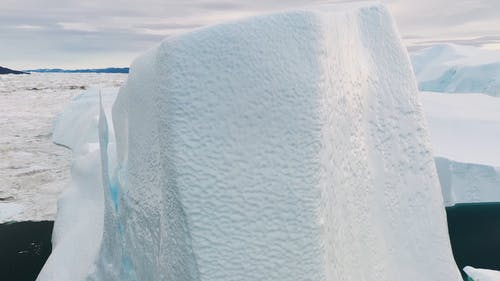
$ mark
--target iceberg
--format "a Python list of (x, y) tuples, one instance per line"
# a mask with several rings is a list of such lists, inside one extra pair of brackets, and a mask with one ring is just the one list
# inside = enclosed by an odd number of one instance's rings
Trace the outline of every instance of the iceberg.
[(482, 93), (497, 97), (500, 96), (500, 62), (499, 58), (500, 52), (497, 50), (482, 49), (478, 47), (466, 46), (451, 44), (439, 44), (412, 52), (411, 57), (413, 64), (415, 74), (419, 83), (419, 88), (423, 91), (454, 93)]
[(500, 202), (500, 174), (498, 168), (486, 165), (471, 163), (463, 163), (440, 157), (436, 157), (435, 160), (444, 200), (446, 206), (451, 206), (460, 203), (472, 203), (495, 202)]
[(496, 271), (487, 269), (482, 269), (476, 268), (469, 266), (468, 266), (464, 268), (464, 270), (468, 276), (470, 281), (496, 281), (500, 280), (500, 271)]
[(500, 99), (483, 94), (452, 95), (440, 93), (422, 92), (420, 96), (426, 118), (428, 122), (437, 167), (446, 206), (450, 206), (459, 203), (500, 202), (500, 151), (497, 147), (500, 139)]
[(99, 102), (99, 98), (102, 96), (103, 107), (107, 108), (109, 114), (111, 114), (111, 107), (115, 100), (118, 93), (118, 88), (105, 88), (101, 89), (94, 87), (73, 98), (68, 106), (60, 113), (55, 117), (52, 133), (53, 142), (71, 149), (74, 155), (84, 154), (93, 149), (92, 145), (96, 146), (99, 142), (99, 133), (98, 129), (100, 109)]
[[(92, 199), (87, 209), (93, 212), (75, 214), (72, 221), (57, 217), (61, 233), (56, 235), (56, 248), (37, 280), (64, 280), (73, 271), (72, 280), (310, 280), (462, 280), (452, 256), (441, 192), (420, 102), (408, 55), (402, 45), (391, 16), (383, 5), (366, 3), (309, 6), (204, 28), (168, 38), (135, 60), (126, 83), (119, 91), (110, 114), (106, 105), (101, 103), (98, 122), (92, 121), (93, 134), (99, 132), (99, 145), (86, 145), (95, 149), (82, 149), (89, 159), (84, 170), (94, 173), (83, 178), (73, 177), (75, 192)], [(82, 199), (69, 195), (61, 199), (61, 215), (83, 205)], [(86, 227), (70, 226), (86, 222), (85, 215), (95, 220)], [(72, 239), (73, 245), (62, 246), (63, 233)], [(82, 253), (85, 246), (85, 259), (65, 258)]]
[(40, 273), (37, 280), (85, 280), (97, 257), (102, 238), (104, 210), (104, 194), (101, 176), (101, 163), (99, 143), (99, 120), (106, 120), (98, 117), (103, 114), (100, 110), (99, 96), (104, 96), (101, 102), (110, 114), (112, 104), (118, 93), (118, 88), (108, 88), (102, 89), (92, 88), (72, 99), (71, 103), (55, 118), (53, 130), (53, 142), (72, 149), (73, 155), (70, 184), (58, 200), (58, 208), (52, 236), (52, 253)]

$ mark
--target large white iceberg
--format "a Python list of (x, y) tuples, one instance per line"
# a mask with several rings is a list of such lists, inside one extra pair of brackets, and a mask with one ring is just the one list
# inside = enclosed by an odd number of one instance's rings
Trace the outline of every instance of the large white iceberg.
[[(103, 229), (95, 228), (95, 259), (61, 261), (68, 253), (56, 247), (51, 259), (59, 259), (60, 263), (48, 263), (38, 280), (63, 280), (64, 272), (79, 271), (74, 280), (386, 280), (462, 280), (451, 253), (441, 192), (409, 60), (387, 10), (380, 4), (346, 4), (342, 5), (324, 5), (272, 14), (206, 28), (167, 39), (134, 61), (127, 83), (121, 89), (113, 107), (113, 130), (101, 109), (100, 142), (102, 169), (104, 206)], [(83, 234), (73, 243), (93, 238)], [(72, 202), (78, 198), (64, 198)]]

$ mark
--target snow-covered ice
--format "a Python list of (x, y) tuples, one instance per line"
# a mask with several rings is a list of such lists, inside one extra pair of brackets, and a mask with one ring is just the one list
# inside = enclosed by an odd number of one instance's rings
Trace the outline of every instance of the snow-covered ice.
[[(91, 146), (95, 146), (95, 149), (98, 149), (99, 138), (98, 131), (98, 126), (100, 109), (99, 102), (101, 96), (103, 103), (106, 108), (110, 109), (116, 98), (118, 92), (118, 88), (100, 88), (94, 87), (73, 98), (70, 104), (66, 106), (64, 110), (57, 115), (54, 121), (53, 132), (53, 142), (64, 146), (72, 150), (74, 154), (83, 154), (90, 150), (93, 150)], [(83, 149), (86, 151), (77, 151)]]
[(468, 266), (464, 268), (464, 270), (467, 274), (470, 277), (471, 281), (496, 281), (500, 280), (500, 271), (497, 271), (485, 269), (474, 268), (470, 266)]
[[(56, 248), (38, 280), (64, 279), (70, 272), (77, 272), (74, 281), (88, 274), (88, 280), (203, 280), (462, 280), (452, 256), (439, 184), (409, 59), (386, 9), (378, 4), (343, 4), (318, 6), (268, 15), (210, 27), (169, 38), (137, 59), (132, 65), (130, 75), (113, 106), (113, 129), (102, 114), (99, 123), (104, 202), (103, 230), (96, 227), (71, 237), (76, 241), (91, 240), (68, 251), (57, 238)], [(99, 255), (95, 261), (64, 258), (91, 244)], [(75, 177), (73, 188), (93, 197), (96, 185)], [(59, 228), (78, 231), (77, 220), (62, 220)], [(61, 200), (64, 206), (81, 206), (80, 198), (68, 196)], [(88, 165), (94, 172), (99, 165)]]
[(500, 141), (500, 99), (482, 94), (472, 94), (454, 95), (439, 93), (421, 92), (421, 99), (426, 117), (428, 120), (434, 152), (437, 156), (449, 158), (456, 161), (481, 164), (500, 167), (500, 149), (497, 148)]
[(439, 44), (424, 49), (413, 52), (411, 56), (413, 67), (419, 83), (419, 88), (423, 91), (443, 92), (454, 93), (482, 93), (494, 96), (500, 96), (500, 51), (483, 49), (476, 47), (451, 44)]
[(500, 174), (498, 168), (486, 165), (474, 163), (466, 163), (454, 161), (446, 158), (436, 157), (435, 159), (443, 195), (443, 198), (446, 206), (451, 206), (458, 203), (500, 202)]
[(420, 96), (428, 123), (439, 176), (446, 205), (452, 205), (456, 203), (487, 202), (500, 202), (500, 150), (497, 146), (500, 142), (500, 98), (493, 97), (482, 94), (472, 94), (454, 95), (439, 93), (423, 92)]
[(111, 115), (110, 110), (118, 92), (118, 88), (109, 88), (99, 89), (95, 88), (85, 92), (73, 99), (69, 105), (59, 114), (54, 127), (54, 142), (70, 147), (74, 155), (71, 172), (71, 181), (68, 188), (63, 194), (58, 202), (58, 210), (52, 238), (53, 246), (53, 251), (39, 275), (39, 280), (83, 280), (92, 269), (101, 242), (103, 230), (104, 194), (101, 178), (101, 162), (98, 133), (100, 109), (100, 94), (104, 106)]
[(13, 217), (18, 214), (22, 212), (24, 208), (24, 206), (18, 203), (12, 202), (2, 202), (0, 206), (0, 218), (9, 218)]
[(51, 139), (52, 125), (54, 116), (64, 108), (72, 98), (79, 94), (83, 88), (88, 88), (92, 85), (97, 86), (119, 86), (127, 76), (119, 74), (33, 74), (29, 75), (0, 75), (0, 84), (0, 192), (0, 222), (32, 220), (51, 220), (55, 218), (57, 198), (68, 183), (71, 157), (70, 151), (53, 143)]

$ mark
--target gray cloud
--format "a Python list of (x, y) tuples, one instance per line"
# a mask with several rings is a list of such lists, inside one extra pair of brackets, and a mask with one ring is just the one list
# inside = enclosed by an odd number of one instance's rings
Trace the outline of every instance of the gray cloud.
[[(44, 67), (97, 67), (113, 65), (120, 66), (128, 65), (135, 56), (170, 35), (206, 25), (264, 12), (323, 2), (347, 2), (343, 0), (255, 0), (251, 1), (235, 0), (111, 0), (107, 1), (91, 0), (82, 1), (78, 0), (1, 0), (0, 5), (0, 64), (21, 69)], [(466, 44), (481, 45), (499, 42), (500, 26), (500, 0), (381, 0), (386, 3), (393, 14), (406, 44), (412, 49), (439, 42), (452, 42)]]
[(163, 30), (168, 29), (172, 30), (181, 29), (191, 29), (196, 28), (202, 26), (201, 24), (189, 24), (169, 23), (161, 24), (163, 23), (158, 23), (156, 24), (140, 24), (133, 26), (137, 28), (157, 29)]

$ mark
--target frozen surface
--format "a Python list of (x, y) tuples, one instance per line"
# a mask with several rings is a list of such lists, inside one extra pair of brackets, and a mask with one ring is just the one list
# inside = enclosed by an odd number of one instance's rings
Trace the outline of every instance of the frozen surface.
[(500, 142), (500, 99), (482, 94), (453, 95), (440, 93), (422, 92), (421, 97), (424, 111), (429, 125), (434, 153), (436, 157), (436, 164), (445, 202), (448, 206), (458, 203), (487, 202), (500, 202), (500, 175), (498, 167), (500, 167), (500, 150), (497, 146)]
[(42, 220), (51, 220), (55, 218), (57, 199), (64, 188), (69, 182), (69, 174), (71, 154), (69, 150), (54, 144), (51, 138), (52, 125), (54, 116), (64, 108), (70, 100), (82, 91), (82, 87), (87, 88), (92, 85), (97, 86), (119, 86), (127, 75), (107, 74), (32, 74), (30, 75), (0, 75), (0, 82), (0, 223), (5, 221)]
[(438, 93), (423, 92), (420, 97), (423, 104), (423, 108), (429, 125), (434, 153), (438, 156), (455, 160), (460, 162), (473, 163), (487, 165), (496, 167), (500, 167), (500, 151), (499, 147), (500, 139), (500, 99), (482, 94), (453, 95)]
[[(61, 272), (60, 266), (79, 273), (71, 280), (77, 280), (88, 271), (88, 280), (315, 280), (457, 280), (461, 280), (451, 254), (441, 193), (409, 60), (386, 9), (382, 5), (353, 4), (349, 5), (327, 5), (269, 15), (211, 27), (169, 38), (137, 59), (132, 66), (129, 78), (113, 106), (113, 129), (102, 114), (99, 123), (102, 177), (104, 185), (104, 223), (102, 239), (80, 233), (81, 241), (88, 238), (100, 253), (96, 261), (63, 259), (71, 251), (57, 248), (43, 272)], [(91, 197), (96, 185), (74, 177), (75, 188)], [(61, 201), (65, 204), (80, 206), (79, 198), (69, 196)], [(51, 274), (40, 276), (39, 281), (50, 280)], [(72, 221), (61, 219), (61, 228)]]
[(472, 163), (464, 163), (451, 160), (445, 158), (437, 157), (435, 159), (444, 199), (445, 205), (450, 206), (459, 203), (499, 202), (500, 202), (500, 176), (499, 169), (491, 166)]
[(0, 218), (10, 218), (15, 216), (22, 212), (24, 208), (23, 205), (13, 202), (2, 202), (0, 206), (1, 206), (0, 211)]
[[(74, 154), (83, 154), (90, 150), (94, 150), (99, 148), (99, 143), (98, 126), (100, 109), (99, 102), (101, 97), (104, 106), (109, 111), (116, 98), (118, 88), (104, 88), (100, 89), (94, 87), (73, 98), (70, 104), (66, 106), (64, 110), (57, 115), (54, 120), (53, 133), (53, 142), (64, 146), (70, 148)], [(85, 151), (79, 151), (83, 149)]]
[(485, 269), (478, 269), (468, 266), (464, 268), (464, 270), (470, 278), (473, 281), (500, 281), (500, 271), (497, 271)]
[(450, 44), (440, 44), (411, 53), (411, 57), (415, 73), (421, 90), (426, 91), (457, 93), (482, 93), (494, 96), (500, 96), (500, 51), (496, 50), (488, 50), (475, 47)]
[(118, 92), (118, 88), (106, 88), (101, 90), (91, 89), (74, 98), (68, 106), (58, 116), (54, 125), (54, 142), (65, 145), (73, 150), (73, 158), (71, 172), (71, 181), (68, 188), (58, 201), (58, 210), (53, 233), (53, 251), (39, 275), (38, 280), (83, 280), (92, 269), (101, 242), (103, 230), (104, 194), (102, 182), (100, 149), (98, 136), (100, 108), (99, 101), (102, 94), (102, 104), (109, 112)]

